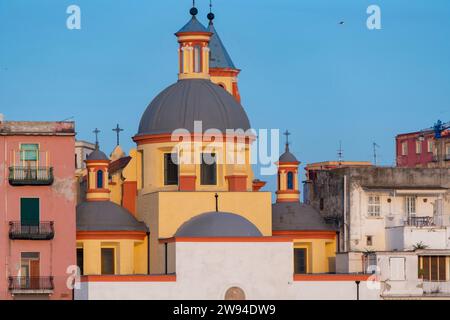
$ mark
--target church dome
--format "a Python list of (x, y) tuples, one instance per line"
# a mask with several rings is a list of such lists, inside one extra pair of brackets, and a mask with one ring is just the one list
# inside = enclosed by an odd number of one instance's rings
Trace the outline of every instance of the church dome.
[(147, 226), (142, 222), (138, 221), (132, 214), (122, 207), (110, 201), (90, 201), (84, 202), (78, 205), (76, 209), (76, 215), (77, 231), (136, 231), (147, 232), (148, 230)]
[(298, 162), (297, 158), (288, 150), (287, 150), (280, 156), (279, 161), (280, 162)]
[(87, 160), (89, 161), (94, 160), (109, 160), (109, 159), (104, 152), (103, 152), (97, 148), (91, 153), (90, 153), (86, 159)]
[(220, 130), (223, 134), (228, 129), (240, 129), (247, 130), (251, 127), (245, 111), (239, 102), (225, 90), (209, 80), (203, 79), (186, 79), (181, 80), (162, 91), (150, 104), (145, 111), (141, 119), (139, 127), (138, 135), (170, 133), (177, 129), (183, 128), (189, 130), (192, 134), (194, 131), (194, 121), (202, 121), (202, 127), (203, 131), (214, 128)]
[(256, 226), (248, 220), (241, 216), (236, 214), (223, 212), (207, 212), (192, 218), (179, 227), (174, 237), (261, 237), (262, 235)]

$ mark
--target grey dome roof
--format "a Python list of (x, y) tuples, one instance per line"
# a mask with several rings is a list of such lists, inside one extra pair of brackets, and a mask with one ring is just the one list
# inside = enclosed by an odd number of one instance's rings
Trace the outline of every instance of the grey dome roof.
[(283, 202), (272, 204), (272, 228), (277, 231), (286, 230), (291, 230), (305, 231), (309, 230), (322, 231), (334, 231), (336, 230), (335, 226), (326, 223), (318, 211), (315, 210), (312, 206), (301, 203), (297, 201), (298, 202)]
[(101, 151), (97, 148), (93, 151), (93, 152), (89, 154), (89, 156), (85, 159), (88, 160), (110, 160), (105, 153)]
[(76, 213), (77, 231), (140, 231), (147, 232), (148, 228), (143, 222), (139, 222), (132, 214), (122, 207), (110, 201), (94, 201), (90, 202), (84, 202), (78, 205), (76, 209)]
[(282, 154), (279, 159), (279, 162), (298, 162), (298, 161), (294, 155), (288, 150)]
[(177, 33), (192, 32), (208, 32), (208, 31), (203, 24), (200, 23), (195, 16), (193, 16), (188, 23), (181, 28)]
[(194, 132), (194, 121), (202, 121), (202, 126), (203, 130), (211, 129), (215, 128), (224, 133), (228, 129), (239, 129), (248, 130), (250, 126), (249, 120), (244, 109), (236, 99), (225, 90), (212, 82), (204, 79), (188, 79), (186, 80), (181, 80), (162, 91), (150, 104), (145, 111), (140, 122), (138, 135), (151, 134), (171, 133), (175, 130), (181, 128)]
[(179, 227), (174, 237), (260, 237), (262, 235), (258, 228), (248, 220), (243, 217), (233, 213), (217, 212), (211, 212), (205, 213), (192, 218)]

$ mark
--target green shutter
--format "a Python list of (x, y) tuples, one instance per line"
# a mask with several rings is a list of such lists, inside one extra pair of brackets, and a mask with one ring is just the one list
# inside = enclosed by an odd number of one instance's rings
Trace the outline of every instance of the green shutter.
[(38, 155), (39, 145), (37, 144), (21, 144), (20, 157), (23, 162), (23, 160), (28, 161), (37, 161), (38, 159)]
[(21, 198), (21, 224), (24, 225), (28, 225), (35, 226), (39, 225), (40, 208), (39, 203), (39, 199), (37, 198)]

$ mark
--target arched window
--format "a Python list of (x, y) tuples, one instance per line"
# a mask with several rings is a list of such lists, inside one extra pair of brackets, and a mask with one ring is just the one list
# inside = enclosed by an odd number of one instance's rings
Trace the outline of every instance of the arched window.
[(293, 190), (294, 188), (294, 176), (292, 172), (288, 172), (287, 177), (287, 189), (289, 190)]
[(202, 72), (202, 59), (201, 54), (202, 56), (202, 50), (201, 46), (198, 46), (198, 45), (194, 47), (194, 72), (197, 73), (198, 73)]
[(99, 189), (103, 188), (103, 181), (104, 177), (103, 177), (104, 175), (102, 170), (98, 170), (97, 173), (97, 188)]

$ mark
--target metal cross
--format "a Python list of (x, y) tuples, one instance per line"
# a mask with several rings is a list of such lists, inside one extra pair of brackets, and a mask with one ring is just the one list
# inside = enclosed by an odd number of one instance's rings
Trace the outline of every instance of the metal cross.
[(289, 146), (289, 137), (291, 134), (287, 129), (285, 133), (282, 134), (286, 136), (286, 146)]
[(94, 133), (96, 138), (95, 137), (96, 143), (95, 141), (97, 147), (98, 145), (98, 135), (101, 131), (97, 128), (92, 132)]
[(121, 128), (120, 129), (119, 125), (118, 123), (115, 129), (111, 129), (116, 132), (117, 140), (117, 147), (120, 143), (120, 132), (125, 130)]

